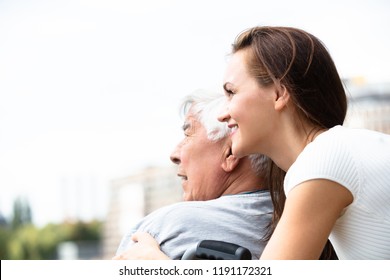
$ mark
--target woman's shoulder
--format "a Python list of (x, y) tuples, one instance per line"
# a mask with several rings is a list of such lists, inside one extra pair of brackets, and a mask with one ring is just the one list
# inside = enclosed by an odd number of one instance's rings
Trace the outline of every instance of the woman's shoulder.
[[(390, 135), (382, 132), (366, 128), (350, 127), (338, 125), (329, 129), (323, 133), (318, 136), (319, 142), (324, 141), (331, 139), (341, 139), (345, 141), (353, 140), (353, 143), (358, 143), (364, 141), (390, 141)], [(317, 137), (316, 139), (315, 141), (317, 141)]]
[(356, 185), (356, 181), (359, 176), (357, 158), (353, 146), (354, 132), (347, 128), (340, 126), (336, 126), (322, 133), (312, 142), (307, 145), (287, 172), (285, 180), (285, 189), (286, 193), (294, 187), (303, 182), (308, 180), (319, 179), (326, 179), (338, 182), (342, 185)]
[(352, 132), (350, 129), (340, 126), (336, 126), (324, 132), (319, 135), (310, 143), (306, 146), (298, 157), (295, 163), (307, 164), (306, 160), (307, 161), (312, 161), (312, 159), (329, 161), (333, 158), (337, 158), (341, 156), (345, 156), (348, 154), (349, 148), (352, 143), (354, 137)]

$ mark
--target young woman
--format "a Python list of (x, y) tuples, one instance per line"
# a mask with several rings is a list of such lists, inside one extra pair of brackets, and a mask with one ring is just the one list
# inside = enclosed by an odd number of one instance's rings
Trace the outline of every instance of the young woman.
[[(261, 259), (317, 259), (329, 237), (340, 259), (390, 259), (390, 180), (390, 135), (367, 130), (346, 128), (342, 126), (347, 111), (347, 98), (335, 66), (324, 45), (314, 36), (302, 30), (285, 27), (257, 27), (248, 30), (239, 35), (233, 45), (233, 53), (226, 70), (223, 86), (228, 100), (226, 109), (219, 118), (232, 128), (232, 153), (239, 158), (254, 153), (262, 153), (271, 158), (276, 165), (286, 172), (283, 188), (273, 189), (275, 209), (281, 209), (275, 230), (262, 255)], [(286, 196), (285, 202), (277, 197), (283, 197), (283, 191)]]

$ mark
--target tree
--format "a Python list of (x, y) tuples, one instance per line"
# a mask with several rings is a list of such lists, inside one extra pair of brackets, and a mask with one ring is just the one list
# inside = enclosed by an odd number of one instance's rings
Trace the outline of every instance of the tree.
[(16, 229), (24, 225), (31, 224), (32, 220), (31, 208), (27, 200), (22, 198), (23, 197), (19, 197), (14, 201), (13, 210), (13, 215), (11, 225), (12, 225), (12, 229)]
[(1, 226), (0, 227), (0, 259), (2, 260), (7, 259), (8, 255), (8, 247), (7, 245), (11, 237), (11, 232), (7, 227)]

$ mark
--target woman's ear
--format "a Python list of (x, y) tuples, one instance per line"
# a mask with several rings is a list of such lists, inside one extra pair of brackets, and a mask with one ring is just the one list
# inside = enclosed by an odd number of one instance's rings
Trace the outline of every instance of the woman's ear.
[(290, 97), (290, 94), (284, 85), (281, 85), (276, 87), (276, 91), (275, 110), (277, 110), (277, 111), (281, 110), (285, 107), (286, 107)]
[(231, 172), (235, 169), (238, 164), (240, 160), (240, 159), (235, 157), (235, 156), (230, 153), (225, 157), (223, 162), (222, 163), (222, 169), (226, 172)]

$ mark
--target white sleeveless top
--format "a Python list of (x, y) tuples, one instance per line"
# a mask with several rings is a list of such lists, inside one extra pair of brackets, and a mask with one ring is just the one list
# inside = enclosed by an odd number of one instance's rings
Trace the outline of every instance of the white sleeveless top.
[(291, 189), (303, 182), (312, 179), (327, 179), (338, 183), (350, 190), (354, 198), (353, 203), (348, 206), (336, 223), (329, 238), (334, 247), (339, 259), (390, 259), (390, 135), (363, 129), (354, 129), (337, 126), (321, 134), (311, 143), (307, 146), (287, 172), (284, 184), (286, 196)]

